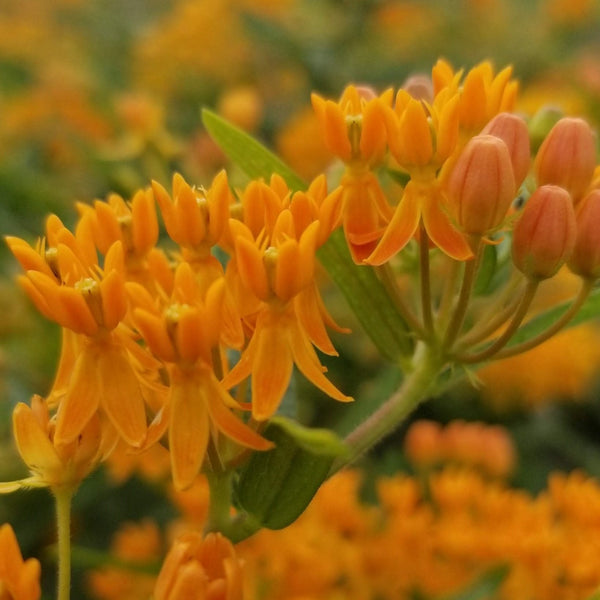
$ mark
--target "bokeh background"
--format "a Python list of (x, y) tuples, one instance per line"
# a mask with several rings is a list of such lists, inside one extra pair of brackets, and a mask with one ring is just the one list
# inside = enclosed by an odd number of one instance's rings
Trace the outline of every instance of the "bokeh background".
[[(190, 183), (207, 184), (227, 161), (202, 128), (200, 109), (208, 106), (265, 142), (307, 180), (328, 167), (332, 159), (322, 143), (310, 104), (310, 91), (337, 98), (348, 82), (396, 88), (410, 75), (428, 72), (440, 56), (459, 69), (489, 58), (498, 69), (510, 63), (521, 84), (519, 109), (530, 116), (549, 104), (562, 112), (586, 117), (597, 128), (600, 124), (600, 2), (583, 0), (185, 0), (0, 0), (0, 233), (34, 241), (43, 231), (45, 215), (55, 211), (67, 224), (75, 220), (74, 202), (90, 202), (114, 191), (126, 197), (155, 179), (169, 187), (173, 171), (181, 172)], [(457, 418), (503, 425), (515, 443), (518, 459), (510, 484), (533, 494), (544, 488), (550, 471), (580, 469), (600, 478), (600, 335), (594, 323), (561, 335), (539, 351), (493, 365), (477, 375), (479, 385), (463, 384), (421, 407), (415, 417), (447, 423)], [(49, 389), (58, 353), (58, 329), (36, 316), (13, 280), (19, 269), (2, 244), (0, 258), (0, 479), (11, 479), (25, 473), (10, 441), (10, 414), (14, 404)], [(140, 476), (113, 478), (101, 471), (82, 487), (75, 504), (75, 543), (102, 553), (114, 533), (124, 521), (148, 516), (161, 524), (177, 512), (158, 487)], [(342, 357), (328, 364), (337, 381), (344, 381), (344, 390), (364, 400), (399, 381), (393, 368), (382, 362), (356, 325), (353, 336), (335, 338)], [(0, 520), (13, 522), (26, 555), (43, 554), (52, 542), (52, 503), (43, 491), (0, 498)], [(410, 469), (402, 448), (406, 426), (367, 459), (372, 475)], [(345, 418), (340, 410), (331, 409), (299, 380), (295, 392), (308, 398), (305, 421), (328, 425)], [(332, 289), (328, 299), (338, 320), (354, 325), (343, 301)], [(572, 282), (565, 278), (548, 301), (568, 295)], [(76, 570), (79, 599), (87, 596), (80, 569)], [(80, 566), (95, 565), (95, 554), (79, 555)]]

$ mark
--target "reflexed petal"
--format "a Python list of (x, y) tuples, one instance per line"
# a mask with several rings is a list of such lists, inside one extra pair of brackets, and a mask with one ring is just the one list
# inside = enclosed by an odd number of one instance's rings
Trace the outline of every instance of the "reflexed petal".
[(203, 396), (198, 388), (197, 381), (195, 377), (177, 376), (173, 380), (170, 400), (171, 412), (169, 435), (169, 445), (174, 483), (176, 488), (180, 490), (191, 485), (199, 471), (204, 458), (209, 438), (209, 418), (207, 407), (203, 401)]
[(261, 436), (235, 416), (225, 405), (235, 402), (216, 379), (211, 371), (206, 375), (207, 379), (205, 388), (206, 392), (206, 398), (211, 419), (219, 430), (228, 437), (245, 446), (258, 450), (267, 450), (273, 447), (272, 443)]
[(370, 256), (366, 258), (365, 262), (372, 265), (380, 265), (386, 262), (402, 249), (413, 237), (418, 227), (421, 214), (420, 198), (414, 189), (410, 181), (406, 187), (402, 198), (393, 216), (376, 248)]
[(13, 412), (13, 432), (16, 444), (20, 455), (31, 471), (39, 474), (45, 479), (51, 479), (61, 473), (64, 467), (50, 439), (47, 431), (43, 430), (29, 406), (23, 403), (18, 403)]
[(299, 325), (295, 324), (289, 329), (289, 342), (292, 349), (294, 362), (307, 379), (322, 391), (334, 399), (344, 402), (349, 402), (354, 399), (341, 393), (323, 374), (323, 369), (313, 348), (305, 333), (301, 329)]
[(430, 238), (434, 244), (450, 257), (460, 261), (468, 260), (473, 258), (473, 253), (466, 239), (452, 224), (449, 218), (440, 205), (441, 199), (440, 194), (433, 194), (423, 198), (422, 211), (422, 216), (425, 228)]
[(48, 406), (52, 408), (56, 407), (68, 386), (73, 372), (75, 362), (80, 352), (83, 338), (69, 329), (62, 327), (62, 334), (61, 349), (59, 361), (51, 391), (47, 399)]
[(316, 345), (321, 351), (329, 355), (336, 356), (338, 355), (327, 333), (323, 317), (323, 304), (316, 285), (312, 285), (297, 295), (294, 301), (295, 310), (302, 327), (307, 333), (312, 343)]
[(97, 379), (99, 387), (100, 400), (102, 407), (122, 438), (131, 446), (140, 447), (145, 439), (147, 429), (144, 399), (142, 395), (140, 384), (125, 350), (116, 345), (108, 344), (98, 347), (97, 366)]
[(96, 346), (89, 344), (84, 346), (75, 363), (70, 381), (64, 397), (61, 402), (57, 414), (57, 420), (54, 441), (55, 445), (68, 444), (77, 438), (99, 407), (101, 393), (98, 382), (98, 363), (99, 353)]
[(256, 338), (256, 347), (253, 354), (252, 375), (252, 413), (254, 418), (258, 420), (264, 420), (270, 417), (277, 409), (289, 384), (293, 368), (293, 360), (285, 324), (275, 319), (269, 319), (270, 322), (266, 323), (259, 321), (253, 339)]

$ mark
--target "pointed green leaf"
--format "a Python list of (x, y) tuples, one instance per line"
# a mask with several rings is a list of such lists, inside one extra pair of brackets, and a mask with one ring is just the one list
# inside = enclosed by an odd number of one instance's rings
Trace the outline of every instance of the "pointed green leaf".
[[(272, 529), (279, 529), (287, 526), (296, 520), (305, 509), (328, 475), (334, 456), (323, 453), (323, 443), (320, 448), (321, 453), (305, 449), (308, 434), (304, 433), (299, 437), (304, 437), (303, 444), (298, 443), (296, 436), (300, 426), (293, 427), (288, 423), (283, 427), (276, 423), (269, 423), (262, 435), (275, 443), (275, 448), (269, 451), (254, 453), (240, 472), (235, 491), (236, 504), (252, 523)], [(293, 430), (295, 435), (288, 434), (288, 429)]]
[(289, 167), (280, 159), (255, 139), (240, 129), (236, 127), (215, 113), (207, 109), (202, 109), (202, 122), (209, 133), (232, 162), (238, 166), (251, 178), (268, 178), (274, 173), (278, 173), (286, 182), (292, 190), (306, 189), (306, 183)]
[(382, 356), (391, 361), (397, 363), (401, 357), (411, 355), (413, 344), (408, 327), (372, 267), (358, 266), (353, 262), (341, 231), (337, 231), (332, 234), (327, 242), (318, 252), (319, 259), (344, 295), (350, 307), (367, 333), (378, 349)]

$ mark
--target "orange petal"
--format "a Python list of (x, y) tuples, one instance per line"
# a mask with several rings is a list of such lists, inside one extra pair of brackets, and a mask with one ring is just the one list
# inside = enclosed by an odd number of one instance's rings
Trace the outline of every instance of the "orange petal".
[(144, 309), (135, 309), (133, 315), (136, 326), (140, 332), (151, 352), (157, 357), (168, 362), (173, 362), (177, 356), (171, 339), (167, 332), (164, 321), (161, 317), (155, 315)]
[(204, 394), (199, 392), (196, 378), (180, 375), (173, 378), (170, 401), (171, 411), (169, 434), (169, 446), (171, 457), (173, 479), (176, 489), (181, 490), (192, 484), (200, 469), (204, 458), (209, 438), (209, 418), (207, 407), (203, 401)]
[(289, 333), (294, 362), (307, 379), (322, 391), (331, 397), (339, 401), (346, 402), (353, 401), (353, 398), (345, 395), (341, 392), (327, 379), (323, 373), (323, 369), (313, 348), (305, 333), (301, 329), (299, 325), (294, 324)]
[(272, 443), (261, 436), (235, 416), (225, 405), (235, 402), (216, 379), (213, 373), (211, 372), (207, 374), (208, 379), (207, 384), (207, 393), (206, 398), (211, 418), (214, 423), (219, 430), (228, 437), (245, 446), (258, 450), (267, 450), (273, 447)]
[(403, 196), (399, 203), (393, 216), (376, 248), (372, 253), (364, 262), (373, 265), (380, 265), (386, 262), (402, 249), (413, 237), (418, 227), (421, 214), (421, 209), (419, 196), (414, 189), (410, 181), (405, 188)]
[(440, 205), (441, 199), (441, 195), (436, 193), (423, 197), (422, 216), (425, 228), (430, 238), (434, 244), (450, 257), (460, 261), (468, 260), (474, 257), (470, 247), (465, 238), (451, 223), (448, 216), (443, 210)]
[(302, 326), (307, 333), (312, 343), (316, 345), (321, 351), (329, 355), (336, 356), (338, 355), (327, 333), (323, 319), (323, 304), (316, 285), (313, 285), (298, 294), (294, 300), (295, 311)]
[(130, 445), (134, 447), (140, 447), (145, 439), (147, 429), (145, 407), (140, 384), (125, 350), (116, 345), (108, 344), (99, 348), (97, 360), (97, 373), (100, 397), (102, 407), (122, 438)]
[(75, 363), (69, 384), (64, 397), (61, 402), (58, 410), (54, 444), (59, 445), (68, 444), (78, 437), (86, 425), (99, 408), (100, 398), (100, 387), (98, 381), (98, 373), (97, 369), (99, 353), (95, 345), (89, 344), (84, 346)]
[(127, 301), (124, 284), (124, 276), (114, 269), (107, 273), (99, 285), (102, 299), (102, 306), (104, 325), (108, 330), (113, 330), (124, 317), (127, 310)]
[(143, 254), (155, 245), (158, 239), (159, 230), (154, 198), (150, 192), (146, 190), (140, 190), (135, 195), (132, 201), (131, 210), (132, 222), (133, 244), (135, 251), (139, 254)]
[(257, 297), (263, 300), (269, 299), (271, 295), (271, 291), (263, 261), (263, 254), (254, 243), (245, 238), (238, 238), (235, 240), (237, 263), (238, 271), (242, 281)]
[(30, 407), (23, 403), (18, 403), (13, 412), (13, 433), (19, 453), (23, 460), (32, 471), (41, 475), (43, 479), (50, 478), (63, 472), (64, 467), (46, 431), (42, 429)]
[(293, 359), (286, 333), (285, 324), (276, 319), (269, 319), (270, 323), (258, 322), (253, 338), (256, 338), (256, 345), (253, 357), (252, 372), (252, 413), (254, 418), (258, 420), (268, 419), (277, 409), (288, 387), (293, 369)]

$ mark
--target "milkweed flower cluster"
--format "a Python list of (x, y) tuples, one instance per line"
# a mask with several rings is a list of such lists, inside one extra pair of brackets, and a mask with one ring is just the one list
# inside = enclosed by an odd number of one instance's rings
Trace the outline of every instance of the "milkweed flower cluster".
[[(257, 432), (257, 425), (275, 413), (289, 384), (294, 364), (319, 388), (340, 402), (350, 400), (326, 378), (313, 345), (330, 354), (336, 353), (326, 331), (326, 325), (335, 325), (325, 309), (315, 282), (316, 252), (338, 222), (337, 199), (327, 197), (324, 177), (317, 180), (306, 192), (293, 193), (279, 176), (269, 182), (253, 181), (235, 197), (228, 184), (226, 173), (220, 172), (208, 189), (191, 187), (180, 175), (174, 175), (172, 195), (159, 183), (134, 195), (129, 203), (114, 195), (91, 206), (79, 205), (80, 215), (73, 234), (55, 215), (48, 218), (46, 236), (33, 247), (17, 237), (6, 241), (26, 272), (18, 280), (41, 313), (63, 327), (63, 348), (56, 380), (47, 402), (54, 409), (53, 442), (58, 449), (74, 443), (96, 422), (105, 456), (118, 440), (133, 449), (144, 449), (159, 441), (167, 432), (174, 482), (181, 488), (190, 485), (201, 468), (210, 445), (224, 462), (236, 456), (226, 441), (257, 450), (267, 450), (272, 444)], [(173, 246), (169, 251), (156, 246), (159, 233), (157, 203)], [(251, 376), (252, 394), (248, 403), (241, 384)], [(231, 257), (224, 265), (213, 255), (216, 247)], [(230, 368), (228, 350), (241, 352), (239, 361)], [(255, 425), (246, 423), (241, 415), (250, 410)], [(19, 433), (25, 428), (23, 418), (18, 417)], [(240, 392), (235, 399), (229, 391), (235, 386)]]

